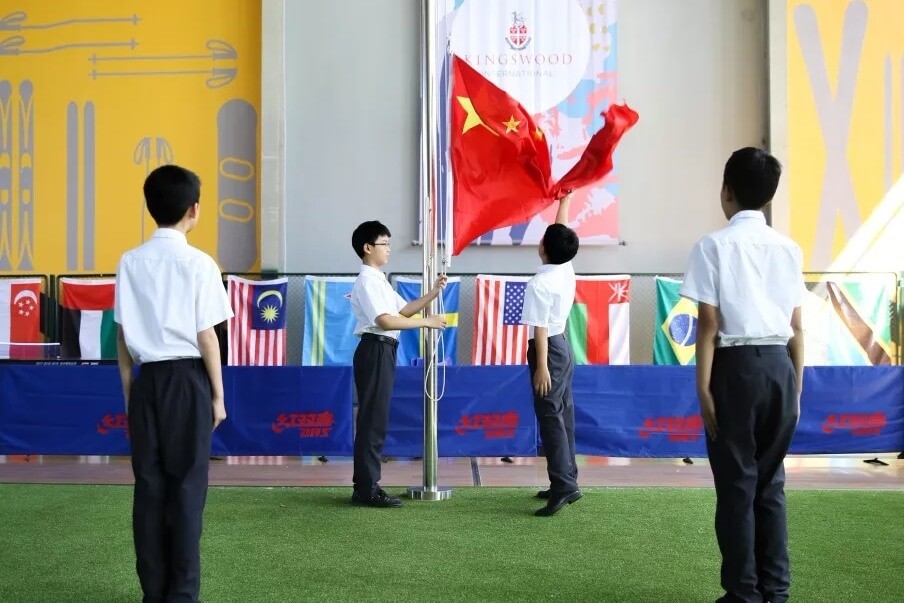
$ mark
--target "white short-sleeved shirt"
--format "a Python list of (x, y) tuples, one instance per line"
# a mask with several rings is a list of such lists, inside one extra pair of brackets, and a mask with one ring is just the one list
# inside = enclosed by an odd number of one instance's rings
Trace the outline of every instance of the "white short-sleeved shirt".
[(793, 310), (802, 305), (806, 289), (803, 281), (801, 248), (793, 241), (769, 227), (762, 212), (747, 210), (734, 214), (727, 227), (704, 236), (693, 249), (680, 291), (684, 297), (718, 307), (720, 320), (717, 346), (722, 347), (742, 345), (785, 345), (793, 335), (790, 323)]
[(182, 358), (201, 357), (197, 334), (233, 316), (218, 266), (210, 256), (188, 244), (184, 234), (176, 229), (158, 228), (146, 243), (125, 253), (120, 260), (117, 270), (115, 292), (114, 321), (122, 326), (128, 350), (137, 364)]
[(385, 314), (398, 316), (400, 311), (408, 303), (391, 286), (383, 272), (373, 267), (366, 265), (362, 265), (352, 290), (351, 303), (356, 320), (355, 335), (360, 335), (366, 332), (391, 337), (397, 340), (401, 331), (384, 331), (376, 323), (376, 317)]
[(571, 261), (563, 264), (545, 264), (539, 267), (537, 273), (527, 282), (521, 320), (522, 324), (530, 325), (529, 338), (533, 340), (535, 327), (547, 327), (549, 337), (565, 333), (566, 323), (574, 302), (576, 283), (575, 273)]

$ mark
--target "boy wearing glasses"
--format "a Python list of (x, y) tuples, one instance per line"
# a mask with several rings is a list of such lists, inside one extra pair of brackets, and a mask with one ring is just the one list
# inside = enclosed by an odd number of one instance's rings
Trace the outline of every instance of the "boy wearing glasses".
[(353, 366), (358, 405), (354, 446), (353, 503), (373, 507), (401, 507), (403, 501), (386, 493), (379, 485), (381, 474), (381, 454), (387, 430), (390, 404), (396, 368), (396, 355), (400, 330), (422, 328), (443, 329), (446, 323), (444, 316), (414, 317), (437, 297), (446, 284), (446, 275), (441, 275), (428, 293), (417, 300), (407, 302), (392, 288), (381, 268), (389, 262), (391, 233), (386, 226), (377, 221), (368, 221), (359, 225), (352, 234), (352, 246), (363, 262), (351, 293), (351, 304), (356, 320), (355, 334), (361, 338), (354, 355)]

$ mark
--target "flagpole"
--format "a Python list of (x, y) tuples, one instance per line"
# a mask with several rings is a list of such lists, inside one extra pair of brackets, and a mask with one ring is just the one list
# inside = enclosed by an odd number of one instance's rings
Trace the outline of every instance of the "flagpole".
[[(423, 276), (422, 292), (429, 291), (436, 277), (437, 235), (437, 219), (438, 133), (436, 109), (437, 96), (435, 28), (437, 23), (435, 0), (423, 0), (420, 40), (421, 48), (421, 164), (420, 169), (423, 260), (422, 264)], [(445, 500), (452, 496), (452, 488), (440, 488), (437, 484), (438, 450), (438, 406), (436, 392), (436, 357), (437, 331), (430, 329), (422, 329), (424, 360), (424, 418), (423, 483), (421, 487), (410, 487), (407, 492), (411, 498), (417, 500)], [(425, 310), (425, 315), (436, 313), (437, 303), (435, 299)]]

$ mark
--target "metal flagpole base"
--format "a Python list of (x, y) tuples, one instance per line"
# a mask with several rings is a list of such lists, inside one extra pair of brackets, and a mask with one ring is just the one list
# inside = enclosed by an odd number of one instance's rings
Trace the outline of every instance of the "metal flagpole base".
[(439, 487), (434, 490), (431, 490), (424, 487), (409, 487), (407, 491), (410, 498), (414, 500), (431, 501), (447, 500), (451, 498), (453, 492), (452, 488), (446, 487)]

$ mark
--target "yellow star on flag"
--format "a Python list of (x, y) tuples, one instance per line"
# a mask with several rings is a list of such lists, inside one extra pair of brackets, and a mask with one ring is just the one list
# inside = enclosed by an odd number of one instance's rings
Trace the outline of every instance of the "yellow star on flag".
[(534, 132), (534, 136), (537, 141), (541, 140), (545, 137), (544, 136), (543, 132), (537, 127)]
[(457, 99), (459, 103), (466, 112), (467, 114), (464, 125), (463, 124), (462, 134), (466, 133), (473, 128), (478, 126), (482, 126), (495, 135), (499, 135), (485, 124), (477, 113), (470, 98), (461, 96), (460, 95)]
[(521, 122), (516, 120), (512, 114), (509, 121), (502, 124), (506, 126), (506, 134), (513, 132), (518, 133), (518, 127)]

